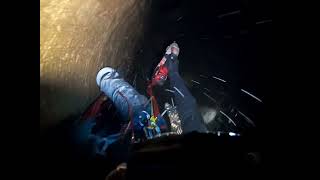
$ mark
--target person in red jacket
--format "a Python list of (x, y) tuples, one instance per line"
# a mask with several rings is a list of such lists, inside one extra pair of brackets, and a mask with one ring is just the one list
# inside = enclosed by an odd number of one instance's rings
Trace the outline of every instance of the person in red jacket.
[(200, 113), (197, 109), (197, 104), (195, 99), (190, 92), (186, 86), (183, 79), (180, 76), (178, 67), (179, 63), (178, 57), (180, 50), (178, 44), (174, 42), (166, 48), (166, 51), (164, 56), (156, 68), (154, 75), (152, 79), (152, 85), (163, 85), (165, 81), (169, 78), (170, 88), (174, 90), (174, 99), (176, 103), (179, 116), (181, 118), (182, 128), (184, 133), (191, 132), (191, 131), (206, 132), (207, 130), (206, 126), (204, 125), (202, 117)]

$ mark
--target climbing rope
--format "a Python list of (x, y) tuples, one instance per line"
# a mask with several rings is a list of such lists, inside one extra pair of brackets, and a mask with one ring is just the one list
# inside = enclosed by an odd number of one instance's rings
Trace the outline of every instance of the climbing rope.
[(128, 114), (129, 112), (128, 120), (129, 122), (126, 129), (125, 128), (125, 132), (122, 134), (125, 135), (130, 128), (132, 131), (132, 141), (134, 141), (134, 125), (133, 118), (132, 109), (131, 105), (128, 100), (127, 97), (125, 97), (119, 90), (118, 92), (126, 101), (128, 105)]

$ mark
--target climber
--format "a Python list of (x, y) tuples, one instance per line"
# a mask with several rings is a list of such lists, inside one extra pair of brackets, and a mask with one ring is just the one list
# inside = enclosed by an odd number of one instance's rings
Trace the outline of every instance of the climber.
[[(170, 88), (174, 90), (174, 99), (176, 103), (178, 113), (180, 117), (182, 129), (183, 133), (187, 133), (192, 131), (205, 132), (207, 131), (200, 114), (197, 110), (196, 100), (191, 94), (185, 85), (183, 80), (179, 74), (178, 67), (179, 62), (178, 57), (180, 49), (175, 42), (168, 46), (164, 56), (156, 68), (154, 75), (149, 83), (147, 91), (150, 97), (151, 102), (144, 96), (139, 93), (127, 82), (123, 79), (117, 71), (109, 67), (105, 67), (99, 71), (96, 78), (96, 82), (101, 91), (112, 101), (118, 112), (122, 121), (122, 124), (129, 124), (127, 129), (131, 129), (132, 135), (133, 141), (136, 136), (141, 138), (141, 134), (145, 134), (147, 138), (159, 135), (163, 132), (167, 131), (168, 127), (159, 112), (156, 100), (152, 93), (152, 88), (155, 86), (162, 86), (166, 80), (169, 78)], [(99, 142), (99, 147), (103, 147), (103, 151), (113, 142), (121, 137), (118, 132), (105, 137), (91, 136), (94, 137), (94, 142)], [(145, 112), (145, 116), (143, 118), (141, 112)], [(101, 149), (96, 151), (101, 154)], [(106, 145), (100, 144), (104, 141)], [(87, 127), (92, 127), (95, 125), (91, 125)]]
[(182, 127), (183, 132), (185, 133), (193, 131), (206, 132), (207, 130), (205, 126), (202, 122), (203, 122), (201, 114), (198, 112), (195, 98), (192, 96), (190, 92), (185, 85), (183, 80), (180, 75), (178, 67), (179, 63), (178, 57), (180, 50), (178, 44), (174, 42), (166, 48), (166, 51), (164, 56), (158, 65), (156, 69), (152, 84), (157, 84), (162, 85), (168, 76), (170, 84), (170, 89), (174, 90), (174, 99), (176, 103), (178, 113), (181, 119)]
[[(98, 72), (96, 79), (97, 84), (100, 89), (113, 103), (120, 117), (121, 124), (127, 124), (125, 133), (119, 132), (106, 133), (106, 136), (94, 135), (90, 133), (94, 125), (94, 120), (89, 119), (84, 124), (82, 137), (88, 136), (94, 147), (95, 154), (104, 155), (112, 164), (127, 163), (132, 163), (130, 173), (128, 169), (128, 174), (135, 175), (131, 173), (137, 172), (139, 176), (149, 177), (145, 172), (163, 172), (160, 167), (173, 167), (162, 160), (172, 157), (174, 163), (178, 162), (173, 155), (167, 156), (167, 154), (176, 154), (181, 160), (181, 156), (187, 155), (186, 151), (190, 150), (192, 152), (201, 148), (196, 148), (193, 143), (201, 144), (198, 138), (207, 136), (207, 130), (203, 122), (201, 114), (198, 112), (195, 98), (191, 95), (179, 73), (178, 65), (179, 63), (178, 57), (180, 49), (176, 43), (172, 43), (166, 50), (165, 54), (156, 68), (147, 88), (149, 99), (145, 96), (139, 93), (127, 82), (123, 79), (117, 71), (109, 67), (105, 67)], [(171, 136), (154, 139), (152, 138), (159, 136), (164, 132), (168, 131), (168, 127), (158, 109), (156, 99), (153, 95), (152, 90), (154, 86), (162, 86), (169, 79), (169, 88), (173, 90), (173, 96), (175, 104), (173, 109), (181, 120), (175, 122), (177, 134), (188, 134), (180, 136)], [(132, 142), (139, 142), (147, 140), (146, 143), (139, 144), (135, 143), (132, 146)], [(201, 159), (197, 156), (192, 156), (192, 159)], [(184, 167), (191, 167), (188, 163)], [(142, 150), (139, 149), (141, 144), (143, 146)], [(201, 133), (189, 133), (194, 131)], [(141, 169), (146, 171), (142, 173)], [(103, 129), (99, 131), (107, 131)], [(122, 138), (124, 134), (126, 138)], [(231, 160), (236, 158), (228, 158)], [(134, 163), (138, 163), (137, 167)], [(108, 159), (111, 155), (113, 157)]]

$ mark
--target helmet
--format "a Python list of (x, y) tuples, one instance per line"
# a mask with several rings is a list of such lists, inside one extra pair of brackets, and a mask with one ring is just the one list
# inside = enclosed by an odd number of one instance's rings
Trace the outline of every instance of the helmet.
[(110, 67), (104, 67), (106, 68), (102, 68), (98, 73), (96, 77), (96, 81), (98, 86), (100, 87), (100, 85), (102, 78), (119, 78), (119, 76), (120, 76), (118, 72), (116, 72), (116, 70)]

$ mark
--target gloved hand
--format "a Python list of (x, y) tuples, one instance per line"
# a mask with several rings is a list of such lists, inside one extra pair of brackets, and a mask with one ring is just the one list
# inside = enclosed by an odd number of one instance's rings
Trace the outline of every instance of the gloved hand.
[(178, 44), (175, 42), (171, 43), (166, 49), (166, 51), (165, 56), (167, 60), (165, 64), (169, 71), (169, 73), (173, 73), (177, 72), (178, 74), (178, 67), (179, 63), (178, 58), (179, 52), (180, 50)]
[(172, 54), (178, 56), (179, 54), (180, 49), (179, 48), (178, 44), (174, 41), (173, 43), (169, 45), (166, 49), (166, 53), (164, 54), (168, 55)]

